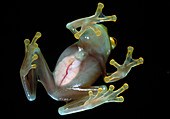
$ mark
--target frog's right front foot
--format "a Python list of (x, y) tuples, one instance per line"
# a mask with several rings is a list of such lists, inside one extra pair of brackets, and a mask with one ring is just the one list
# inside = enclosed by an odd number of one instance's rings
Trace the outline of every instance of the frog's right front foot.
[[(95, 27), (95, 23), (96, 24), (101, 22), (112, 21), (116, 22), (117, 18), (116, 15), (106, 16), (102, 13), (102, 9), (104, 8), (104, 4), (102, 3), (98, 3), (98, 6), (96, 11), (95, 14), (89, 17), (84, 18), (76, 20), (72, 22), (67, 24), (66, 27), (72, 31), (73, 32), (76, 39), (79, 39), (82, 34), (89, 28), (93, 30), (96, 34), (98, 36), (102, 35), (101, 34), (101, 31), (97, 28)], [(80, 31), (78, 31), (75, 29), (79, 27), (81, 27)]]
[(36, 64), (33, 64), (34, 61), (38, 59), (38, 55), (36, 53), (37, 50), (39, 50), (38, 45), (36, 42), (38, 39), (39, 38), (41, 37), (41, 33), (39, 32), (37, 32), (33, 39), (31, 43), (30, 44), (30, 40), (29, 39), (25, 39), (24, 41), (25, 47), (25, 57), (23, 63), (21, 67), (21, 72), (23, 75), (27, 75), (29, 71), (29, 70), (34, 69), (36, 68)]

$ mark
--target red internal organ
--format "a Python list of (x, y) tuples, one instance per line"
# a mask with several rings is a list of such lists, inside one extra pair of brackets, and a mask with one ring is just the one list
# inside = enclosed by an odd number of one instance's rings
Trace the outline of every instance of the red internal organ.
[(59, 63), (58, 64), (58, 65), (55, 70), (54, 75), (56, 80), (55, 81), (56, 84), (60, 86), (68, 84), (76, 77), (79, 71), (80, 65), (80, 61), (75, 58), (73, 57), (75, 56), (70, 56), (65, 58)]

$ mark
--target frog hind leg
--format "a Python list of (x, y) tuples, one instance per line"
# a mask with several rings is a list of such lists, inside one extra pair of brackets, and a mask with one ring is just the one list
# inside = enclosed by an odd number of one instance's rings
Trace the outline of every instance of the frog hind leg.
[[(24, 89), (26, 95), (28, 100), (31, 101), (35, 100), (36, 96), (36, 90), (37, 82), (39, 81), (44, 84), (44, 86), (46, 90), (49, 88), (51, 89), (54, 88), (55, 84), (54, 86), (52, 82), (53, 78), (52, 74), (43, 56), (39, 47), (38, 48), (37, 40), (41, 37), (41, 33), (39, 32), (37, 32), (31, 42), (30, 41), (29, 39), (25, 39), (24, 41), (25, 47), (25, 55), (24, 60), (21, 67), (20, 72), (21, 81), (23, 85)], [(43, 81), (46, 81), (46, 83), (43, 83)], [(46, 86), (47, 84), (51, 86)], [(48, 93), (50, 93), (49, 90)]]
[(104, 90), (103, 88), (98, 88), (98, 92), (97, 93), (93, 93), (93, 91), (89, 91), (89, 96), (86, 96), (80, 99), (72, 101), (73, 102), (68, 103), (65, 105), (59, 108), (58, 111), (60, 115), (65, 115), (79, 112), (87, 110), (92, 109), (102, 104), (112, 102), (123, 102), (124, 100), (123, 96), (118, 96), (119, 94), (123, 92), (127, 89), (128, 89), (128, 84), (125, 83), (123, 86), (118, 89), (114, 91), (112, 90), (114, 90), (114, 86), (112, 85), (111, 84), (108, 90)]
[(124, 62), (122, 65), (118, 64), (113, 58), (110, 62), (111, 66), (112, 64), (116, 69), (117, 67), (117, 71), (108, 76), (105, 77), (104, 80), (106, 83), (109, 83), (117, 81), (125, 77), (126, 75), (127, 77), (127, 75), (131, 69), (131, 68), (141, 64), (143, 64), (144, 60), (141, 56), (139, 59), (134, 59), (133, 60), (132, 55), (134, 48), (131, 46), (130, 46), (127, 48), (128, 50), (125, 61)]
[(31, 44), (29, 39), (25, 39), (24, 41), (25, 47), (25, 55), (24, 60), (21, 67), (20, 72), (21, 81), (23, 85), (24, 89), (26, 95), (28, 100), (31, 101), (35, 100), (36, 96), (36, 89), (37, 81), (37, 77), (35, 69), (37, 68), (37, 66), (35, 62), (38, 58), (38, 56), (35, 52), (38, 48), (38, 44), (36, 42), (38, 39), (39, 38), (41, 37), (41, 33), (39, 32), (37, 32), (32, 41), (31, 40)]
[[(95, 14), (89, 17), (82, 18), (74, 21), (67, 24), (66, 27), (73, 33), (75, 38), (78, 39), (79, 39), (82, 34), (89, 28), (90, 28), (95, 32), (97, 36), (100, 36), (101, 35), (101, 31), (97, 28), (95, 26), (96, 23), (104, 22), (108, 21), (112, 21), (116, 22), (117, 18), (116, 15), (109, 16), (105, 16), (102, 12), (103, 7), (104, 9), (104, 4), (102, 3), (98, 3), (98, 6), (96, 11)], [(77, 28), (78, 28), (81, 27), (80, 31), (77, 31), (76, 27)]]

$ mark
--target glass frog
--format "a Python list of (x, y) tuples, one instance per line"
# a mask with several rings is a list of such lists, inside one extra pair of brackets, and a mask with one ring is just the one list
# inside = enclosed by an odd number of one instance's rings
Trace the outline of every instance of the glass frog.
[[(65, 115), (91, 109), (105, 103), (114, 102), (123, 102), (124, 100), (123, 96), (118, 95), (127, 89), (128, 89), (128, 84), (126, 83), (121, 87), (115, 91), (113, 85), (110, 85), (108, 89), (107, 89), (106, 85), (96, 86), (92, 86), (101, 74), (104, 76), (105, 83), (109, 83), (117, 81), (123, 78), (128, 74), (132, 67), (143, 64), (143, 58), (135, 59), (132, 58), (133, 47), (129, 46), (128, 49), (125, 61), (122, 65), (118, 64), (115, 60), (111, 59), (110, 64), (117, 68), (117, 71), (108, 75), (106, 72), (106, 67), (105, 65), (111, 52), (111, 50), (115, 48), (116, 44), (115, 38), (108, 36), (107, 29), (104, 25), (98, 23), (109, 21), (116, 22), (117, 18), (116, 15), (106, 16), (101, 12), (105, 4), (99, 3), (97, 9), (94, 15), (76, 20), (67, 24), (66, 26), (74, 35), (74, 37), (79, 40), (69, 47), (63, 52), (59, 58), (53, 73), (50, 70), (43, 56), (39, 47), (38, 48), (37, 40), (41, 37), (41, 33), (37, 32), (32, 41), (28, 39), (24, 39), (25, 47), (25, 56), (20, 71), (20, 75), (23, 87), (28, 100), (31, 101), (35, 100), (36, 96), (36, 90), (37, 82), (41, 82), (45, 89), (51, 98), (58, 101), (65, 101), (67, 104), (59, 108), (58, 111), (60, 115)], [(80, 30), (77, 29), (80, 28)]]

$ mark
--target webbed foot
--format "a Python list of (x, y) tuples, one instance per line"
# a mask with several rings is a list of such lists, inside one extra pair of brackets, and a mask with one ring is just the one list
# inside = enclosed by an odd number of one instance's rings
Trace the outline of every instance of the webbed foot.
[(139, 59), (134, 59), (133, 60), (132, 55), (134, 48), (130, 46), (128, 48), (127, 56), (126, 54), (126, 59), (122, 65), (118, 64), (113, 58), (110, 62), (110, 64), (117, 68), (117, 71), (108, 76), (105, 77), (104, 80), (106, 83), (114, 82), (119, 80), (123, 78), (128, 74), (132, 67), (134, 67), (138, 65), (143, 64), (144, 60), (141, 56)]
[(127, 89), (128, 89), (128, 85), (126, 82), (123, 86), (118, 89), (114, 91), (113, 91), (115, 87), (112, 85), (110, 85), (108, 90), (106, 92), (101, 89), (103, 88), (99, 88), (98, 91), (99, 92), (95, 95), (94, 96), (92, 91), (89, 91), (89, 98), (85, 103), (84, 105), (88, 106), (86, 107), (90, 109), (91, 109), (104, 103), (113, 102), (123, 102), (124, 100), (123, 96), (118, 96), (119, 94), (123, 92)]
[(31, 42), (31, 44), (29, 39), (25, 39), (24, 41), (25, 47), (25, 56), (24, 61), (21, 67), (21, 72), (26, 75), (29, 71), (29, 70), (34, 69), (36, 68), (36, 64), (33, 64), (34, 61), (38, 59), (38, 55), (35, 53), (38, 49), (38, 44), (35, 42), (41, 37), (41, 33), (39, 32), (37, 32)]
[[(97, 36), (100, 36), (101, 35), (101, 31), (94, 26), (97, 23), (109, 21), (114, 21), (115, 23), (117, 19), (116, 15), (109, 16), (105, 16), (102, 12), (103, 7), (104, 9), (104, 4), (102, 3), (98, 3), (98, 6), (96, 11), (95, 14), (89, 17), (84, 18), (76, 20), (72, 22), (67, 24), (66, 27), (72, 31), (73, 32), (76, 39), (79, 39), (82, 34), (89, 28), (90, 28), (95, 32)], [(79, 27), (81, 27), (80, 31), (78, 31), (75, 29)]]
[(102, 104), (110, 102), (123, 102), (124, 100), (123, 96), (118, 96), (119, 94), (123, 92), (127, 89), (128, 89), (128, 84), (125, 83), (123, 86), (118, 89), (114, 91), (112, 90), (114, 90), (114, 86), (112, 85), (111, 84), (109, 88), (108, 91), (104, 85), (104, 88), (98, 88), (98, 92), (93, 94), (93, 92), (91, 91), (89, 91), (89, 96), (87, 96), (78, 100), (76, 100), (65, 105), (66, 106), (60, 107), (58, 111), (60, 115), (65, 115), (74, 113), (83, 111), (87, 110), (92, 109)]

